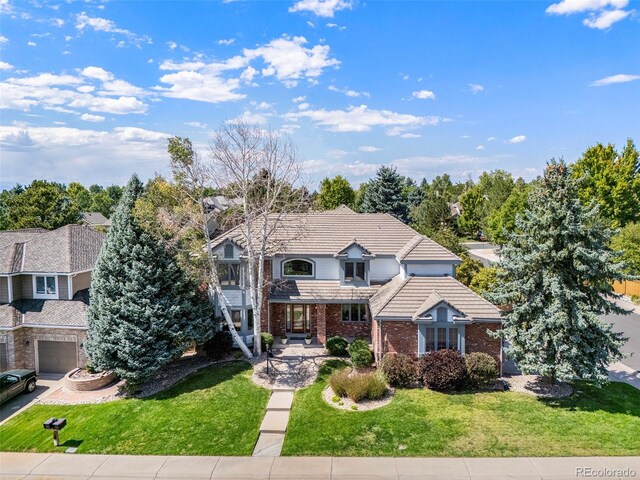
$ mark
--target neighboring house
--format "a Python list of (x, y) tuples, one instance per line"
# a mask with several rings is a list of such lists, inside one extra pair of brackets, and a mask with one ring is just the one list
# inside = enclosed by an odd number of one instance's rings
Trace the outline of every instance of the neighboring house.
[[(387, 214), (357, 214), (344, 206), (332, 211), (289, 216), (277, 233), (282, 242), (265, 266), (271, 286), (262, 308), (262, 330), (301, 339), (309, 333), (322, 344), (330, 336), (363, 337), (371, 342), (378, 361), (387, 352), (405, 353), (413, 357), (442, 348), (454, 348), (464, 352), (483, 351), (502, 361), (500, 341), (489, 336), (487, 330), (499, 330), (501, 319), (499, 310), (455, 279), (456, 266), (462, 261), (456, 255)], [(214, 240), (213, 249), (217, 257), (223, 293), (236, 328), (247, 343), (253, 343), (253, 314), (249, 293), (245, 290), (244, 241), (239, 229), (235, 228)]]
[(68, 225), (52, 231), (37, 229), (0, 231), (0, 370), (19, 368), (33, 368), (39, 373), (64, 373), (76, 367), (83, 367), (86, 363), (83, 345), (86, 335), (86, 312), (88, 304), (91, 273), (106, 235), (84, 225)]
[(242, 199), (238, 198), (234, 198), (234, 199), (223, 196), (210, 196), (203, 199), (204, 208), (205, 212), (208, 229), (212, 236), (220, 229), (219, 219), (220, 214), (230, 208), (242, 205)]
[(107, 228), (111, 226), (111, 220), (106, 218), (102, 213), (98, 212), (82, 212), (82, 223), (87, 225), (91, 227), (103, 227)]
[(455, 219), (459, 218), (462, 214), (462, 208), (460, 202), (448, 202), (448, 205), (450, 209), (450, 213), (452, 218)]

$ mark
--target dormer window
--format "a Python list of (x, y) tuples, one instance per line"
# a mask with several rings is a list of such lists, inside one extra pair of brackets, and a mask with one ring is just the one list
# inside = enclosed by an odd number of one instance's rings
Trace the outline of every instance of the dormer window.
[(34, 276), (34, 298), (41, 299), (54, 298), (58, 298), (57, 287), (57, 280), (56, 276)]
[(283, 262), (283, 276), (314, 276), (314, 265), (312, 262), (302, 259), (294, 259)]
[(365, 281), (365, 262), (357, 261), (346, 261), (344, 267), (345, 281)]
[(234, 248), (232, 244), (226, 244), (224, 247), (224, 258), (229, 259), (235, 258), (234, 257)]

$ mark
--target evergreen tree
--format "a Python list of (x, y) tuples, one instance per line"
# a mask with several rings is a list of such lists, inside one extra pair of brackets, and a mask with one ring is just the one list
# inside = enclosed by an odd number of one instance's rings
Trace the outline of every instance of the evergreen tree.
[(406, 198), (403, 194), (404, 181), (402, 176), (398, 174), (395, 168), (387, 166), (382, 166), (378, 171), (375, 178), (369, 182), (361, 206), (361, 211), (365, 213), (389, 213), (405, 223), (408, 219), (408, 203)]
[(180, 356), (192, 341), (203, 341), (214, 332), (208, 306), (198, 293), (194, 285), (189, 283), (161, 241), (143, 229), (132, 212), (136, 201), (142, 193), (143, 187), (138, 177), (134, 175), (129, 182), (121, 200), (112, 218), (113, 222), (102, 248), (94, 270), (91, 289), (91, 301), (88, 311), (88, 332), (85, 348), (92, 365), (99, 370), (112, 370), (134, 385), (143, 380), (163, 365)]
[(552, 160), (547, 166), (543, 179), (534, 187), (529, 199), (529, 207), (517, 221), (517, 227), (521, 233), (513, 234), (501, 252), (501, 260), (496, 291), (489, 297), (497, 304), (509, 306), (500, 335), (509, 341), (508, 354), (525, 374), (537, 373), (552, 381), (579, 378), (600, 383), (607, 381), (607, 365), (623, 357), (620, 350), (625, 340), (620, 333), (613, 333), (612, 326), (601, 321), (598, 315), (627, 312), (611, 301), (612, 281), (625, 279), (617, 254), (608, 247), (612, 232), (599, 224), (597, 207), (585, 207), (579, 202), (577, 181), (571, 177), (565, 162)]

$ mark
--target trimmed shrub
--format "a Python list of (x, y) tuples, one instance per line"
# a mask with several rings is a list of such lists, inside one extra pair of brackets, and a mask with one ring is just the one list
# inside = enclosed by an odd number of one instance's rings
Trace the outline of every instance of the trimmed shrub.
[(326, 347), (330, 355), (335, 356), (344, 356), (347, 351), (348, 342), (342, 337), (338, 336), (334, 336), (326, 339)]
[(438, 351), (429, 353), (420, 359), (418, 366), (420, 376), (424, 385), (431, 389), (441, 391), (456, 391), (465, 388), (468, 382), (468, 373), (464, 357), (458, 351), (450, 349), (443, 349)]
[(389, 384), (394, 387), (405, 388), (411, 387), (417, 381), (417, 368), (416, 364), (409, 356), (399, 353), (401, 354), (386, 354), (383, 359), (380, 366)]
[(356, 402), (366, 399), (374, 400), (383, 397), (387, 390), (387, 386), (383, 378), (375, 372), (350, 374), (346, 368), (332, 374), (329, 379), (329, 383), (335, 394), (341, 397), (347, 397)]
[(356, 338), (349, 346), (349, 352), (350, 354), (355, 351), (360, 350), (369, 350), (369, 344), (367, 340), (360, 338)]
[(274, 338), (272, 334), (266, 332), (262, 332), (261, 335), (261, 341), (262, 351), (266, 351), (271, 348), (274, 342)]
[(370, 366), (373, 362), (373, 355), (371, 351), (367, 348), (368, 349), (357, 349), (354, 351), (350, 350), (351, 361), (354, 367), (359, 368), (365, 368)]
[(494, 358), (485, 353), (479, 352), (475, 352), (465, 356), (465, 360), (470, 384), (476, 388), (483, 388), (490, 384), (495, 380), (498, 375), (498, 365)]
[(213, 337), (206, 341), (203, 345), (203, 349), (206, 355), (213, 359), (218, 360), (230, 354), (232, 350), (233, 342), (231, 333), (227, 331), (217, 331)]

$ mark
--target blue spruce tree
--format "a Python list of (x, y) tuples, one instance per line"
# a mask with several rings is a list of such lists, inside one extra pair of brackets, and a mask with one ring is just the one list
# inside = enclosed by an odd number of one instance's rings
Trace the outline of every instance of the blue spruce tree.
[(360, 209), (361, 212), (368, 213), (389, 213), (405, 223), (408, 221), (409, 206), (408, 201), (404, 192), (404, 181), (402, 176), (396, 172), (395, 168), (387, 166), (382, 166), (378, 171), (375, 178), (369, 182), (368, 187), (365, 191)]
[(612, 281), (626, 278), (618, 254), (608, 247), (612, 232), (599, 223), (597, 207), (585, 207), (579, 202), (577, 181), (571, 177), (567, 164), (552, 160), (547, 166), (542, 180), (530, 194), (528, 207), (523, 216), (516, 219), (519, 234), (512, 234), (501, 252), (498, 286), (491, 299), (508, 309), (500, 335), (509, 342), (508, 354), (524, 374), (540, 374), (550, 382), (578, 379), (590, 380), (600, 384), (608, 380), (607, 365), (622, 358), (620, 350), (626, 339), (599, 319), (599, 315), (610, 313), (628, 313), (611, 301)]
[(180, 356), (193, 341), (205, 341), (213, 332), (210, 309), (193, 284), (189, 282), (161, 241), (143, 229), (131, 212), (144, 187), (135, 174), (128, 183), (112, 219), (112, 224), (93, 271), (90, 305), (88, 309), (88, 333), (84, 348), (93, 367), (100, 370), (112, 370), (133, 385), (142, 381), (163, 365)]

